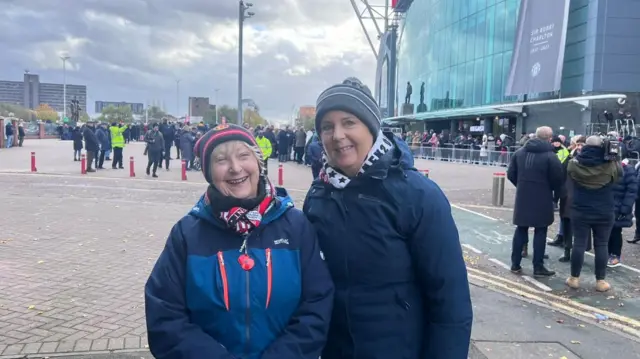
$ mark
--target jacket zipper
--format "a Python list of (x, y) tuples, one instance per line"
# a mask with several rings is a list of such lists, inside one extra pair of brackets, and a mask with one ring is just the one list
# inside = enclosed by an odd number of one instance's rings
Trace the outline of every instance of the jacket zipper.
[(267, 281), (267, 289), (266, 308), (268, 308), (269, 307), (271, 295), (272, 287), (272, 268), (271, 253), (271, 249), (267, 247), (266, 252), (266, 259)]
[[(249, 355), (251, 351), (251, 343), (250, 345), (251, 337), (251, 309), (250, 311), (251, 306), (250, 285), (250, 270), (245, 272), (245, 285), (246, 295), (245, 324), (245, 333), (246, 337), (245, 348), (245, 354)], [(248, 255), (248, 249), (246, 246), (244, 249), (244, 254)], [(248, 237), (247, 240), (246, 242), (248, 243)]]
[(226, 270), (224, 261), (223, 252), (222, 253), (221, 251), (217, 253), (218, 260), (220, 268), (222, 282), (223, 288), (223, 298), (225, 306), (228, 312), (230, 310), (229, 299), (228, 282)]

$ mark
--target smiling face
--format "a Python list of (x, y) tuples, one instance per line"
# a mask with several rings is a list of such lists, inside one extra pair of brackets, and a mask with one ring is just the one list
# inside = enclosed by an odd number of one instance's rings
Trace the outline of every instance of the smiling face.
[(211, 156), (211, 176), (214, 186), (219, 190), (222, 195), (242, 199), (247, 199), (257, 197), (260, 172), (259, 162), (255, 152), (245, 143), (240, 141), (229, 141), (221, 144), (215, 148)]
[(350, 177), (356, 176), (365, 160), (368, 153), (373, 145), (373, 137), (368, 128), (365, 124), (352, 114), (341, 111), (331, 111), (323, 116), (320, 126), (321, 134), (321, 139), (330, 164), (340, 170), (346, 175)]

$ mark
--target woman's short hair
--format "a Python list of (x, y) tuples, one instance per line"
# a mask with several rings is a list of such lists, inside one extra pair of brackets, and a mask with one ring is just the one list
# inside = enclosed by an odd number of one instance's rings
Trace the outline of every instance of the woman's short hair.
[(228, 141), (222, 143), (214, 148), (211, 155), (210, 159), (216, 158), (220, 154), (227, 154), (233, 150), (239, 143), (249, 149), (256, 159), (258, 163), (260, 168), (263, 169), (264, 167), (264, 162), (262, 158), (261, 151), (258, 147), (252, 146), (245, 142), (241, 141)]

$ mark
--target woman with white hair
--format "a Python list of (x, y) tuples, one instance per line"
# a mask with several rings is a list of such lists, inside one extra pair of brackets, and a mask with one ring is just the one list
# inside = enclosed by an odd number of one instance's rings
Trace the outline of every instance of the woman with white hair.
[(205, 193), (188, 215), (179, 220), (174, 227), (145, 287), (146, 318), (150, 351), (158, 359), (210, 358), (221, 359), (280, 359), (285, 358), (318, 359), (325, 343), (333, 301), (333, 285), (317, 243), (315, 231), (301, 211), (293, 208), (293, 203), (284, 189), (275, 189), (265, 175), (261, 152), (254, 137), (248, 130), (236, 125), (220, 125), (202, 136), (196, 145), (196, 151), (201, 161), (203, 174), (209, 185)]

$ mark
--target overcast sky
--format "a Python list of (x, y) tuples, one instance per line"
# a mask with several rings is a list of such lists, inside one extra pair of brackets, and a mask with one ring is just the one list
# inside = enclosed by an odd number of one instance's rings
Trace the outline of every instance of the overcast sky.
[[(94, 100), (131, 102), (163, 101), (168, 112), (176, 113), (176, 80), (180, 79), (180, 114), (186, 113), (187, 96), (215, 97), (214, 89), (219, 88), (219, 103), (235, 106), (237, 95), (237, 25), (238, 3), (232, 0), (0, 0), (3, 18), (0, 22), (0, 79), (21, 81), (25, 68), (40, 75), (41, 82), (62, 82), (62, 62), (58, 55), (66, 50), (72, 58), (67, 66), (67, 83), (88, 86), (88, 112), (93, 113)], [(263, 115), (272, 120), (285, 120), (290, 118), (293, 108), (303, 105), (314, 105), (317, 96), (324, 88), (349, 76), (358, 76), (372, 88), (375, 71), (374, 58), (348, 0), (255, 0), (253, 10), (257, 15), (247, 21), (245, 29), (244, 98), (252, 98), (259, 106)]]

